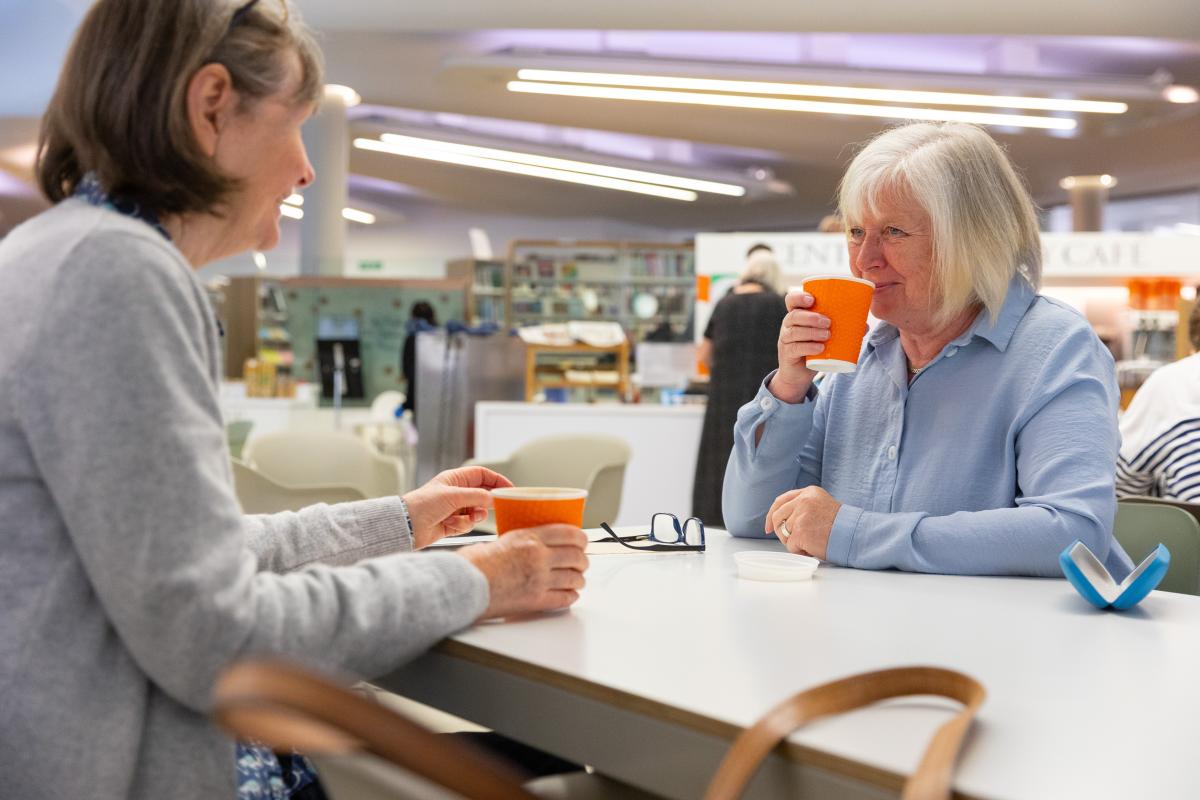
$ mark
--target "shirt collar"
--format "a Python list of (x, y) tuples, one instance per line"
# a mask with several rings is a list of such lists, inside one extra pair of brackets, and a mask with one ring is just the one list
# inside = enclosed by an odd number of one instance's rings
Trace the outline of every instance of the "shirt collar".
[[(961, 347), (977, 336), (988, 341), (1001, 352), (1005, 351), (1019, 323), (1036, 296), (1036, 292), (1023, 276), (1018, 274), (1011, 277), (1003, 304), (994, 322), (986, 310), (981, 310), (970, 327), (950, 343)], [(899, 331), (894, 325), (882, 321), (868, 335), (868, 346), (874, 348), (898, 337)]]

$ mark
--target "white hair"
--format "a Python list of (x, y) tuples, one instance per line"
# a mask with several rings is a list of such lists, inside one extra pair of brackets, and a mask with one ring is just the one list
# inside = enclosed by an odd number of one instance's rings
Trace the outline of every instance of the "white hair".
[(781, 287), (781, 270), (775, 257), (770, 251), (762, 250), (757, 250), (749, 256), (739, 276), (739, 282), (753, 281), (761, 284), (773, 291), (779, 292)]
[(1035, 204), (1002, 148), (978, 126), (959, 123), (914, 123), (891, 128), (872, 139), (854, 158), (839, 186), (839, 210), (848, 225), (857, 224), (866, 211), (877, 217), (880, 198), (890, 195), (910, 198), (924, 208), (931, 221), (933, 290), (940, 294), (937, 321), (948, 322), (974, 304), (981, 303), (995, 320), (1003, 304), (1011, 278), (1018, 273), (1036, 290), (1041, 284), (1042, 253)]

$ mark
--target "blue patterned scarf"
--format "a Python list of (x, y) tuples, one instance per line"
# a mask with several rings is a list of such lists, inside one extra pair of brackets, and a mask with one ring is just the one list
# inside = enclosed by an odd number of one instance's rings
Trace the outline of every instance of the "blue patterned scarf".
[(117, 199), (111, 196), (101, 183), (95, 172), (88, 172), (82, 177), (75, 189), (74, 195), (94, 206), (111, 209), (119, 213), (142, 221), (149, 225), (170, 242), (172, 238), (162, 225), (157, 215), (135, 202)]

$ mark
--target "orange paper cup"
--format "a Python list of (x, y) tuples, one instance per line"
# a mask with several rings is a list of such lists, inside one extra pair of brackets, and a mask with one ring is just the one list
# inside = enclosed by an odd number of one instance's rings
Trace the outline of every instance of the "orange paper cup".
[(511, 487), (491, 489), (498, 535), (513, 530), (557, 523), (581, 527), (587, 494), (586, 489), (549, 487)]
[(868, 280), (847, 276), (826, 276), (807, 278), (800, 287), (814, 298), (814, 305), (807, 309), (827, 316), (831, 321), (830, 336), (821, 354), (805, 359), (808, 369), (831, 373), (843, 373), (855, 371), (867, 325), (867, 317), (873, 297), (874, 284)]

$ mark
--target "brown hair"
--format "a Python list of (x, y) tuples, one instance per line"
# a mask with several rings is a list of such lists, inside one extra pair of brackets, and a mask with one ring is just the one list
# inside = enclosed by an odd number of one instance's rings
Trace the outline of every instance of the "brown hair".
[(39, 139), (37, 172), (41, 189), (53, 203), (69, 198), (84, 175), (93, 171), (110, 195), (158, 214), (214, 211), (241, 182), (221, 172), (196, 145), (186, 111), (189, 80), (206, 64), (219, 63), (227, 68), (244, 107), (281, 89), (288, 75), (287, 52), (298, 54), (303, 75), (295, 103), (314, 102), (321, 94), (324, 62), (312, 35), (284, 0), (261, 0), (238, 12), (246, 3), (223, 0), (100, 0), (89, 11), (75, 37), (42, 124)]

